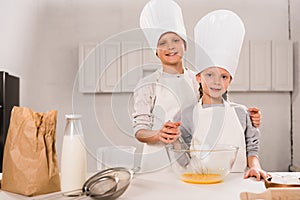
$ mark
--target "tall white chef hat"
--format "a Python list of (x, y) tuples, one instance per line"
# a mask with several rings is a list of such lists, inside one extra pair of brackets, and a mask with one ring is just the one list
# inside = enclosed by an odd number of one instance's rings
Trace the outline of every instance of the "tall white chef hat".
[(209, 13), (205, 16), (199, 20), (194, 29), (195, 45), (195, 53), (196, 61), (195, 59), (196, 68), (198, 73), (210, 67), (215, 66), (223, 68), (227, 70), (233, 78), (237, 68), (241, 49), (245, 33), (245, 28), (243, 23), (239, 16), (233, 12), (228, 10), (217, 10)]
[(187, 42), (186, 32), (185, 28), (181, 9), (178, 4), (171, 0), (151, 0), (146, 4), (141, 13), (140, 18), (140, 26), (143, 31), (146, 38), (150, 47), (153, 49), (154, 53), (156, 53), (157, 44), (162, 34), (169, 32), (173, 32), (177, 34), (186, 42)]

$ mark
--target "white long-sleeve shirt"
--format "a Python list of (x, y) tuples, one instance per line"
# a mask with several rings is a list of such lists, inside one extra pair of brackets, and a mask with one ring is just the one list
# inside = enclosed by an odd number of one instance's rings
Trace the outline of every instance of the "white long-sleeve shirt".
[[(159, 78), (163, 78), (174, 79), (183, 78), (181, 74), (169, 74), (159, 70), (155, 71), (155, 72), (140, 80), (136, 87), (134, 91), (134, 113), (132, 114), (133, 120), (133, 125), (134, 133), (141, 129), (152, 130), (154, 118), (152, 110), (154, 109), (156, 97), (156, 85)], [(185, 91), (179, 91), (183, 94), (195, 94), (195, 101), (190, 105), (182, 105), (181, 111), (182, 110), (189, 106), (194, 105), (199, 96), (198, 92), (199, 85), (196, 80), (195, 73), (191, 70), (186, 68), (184, 73), (188, 73), (187, 74), (193, 82), (193, 87), (189, 92)]]

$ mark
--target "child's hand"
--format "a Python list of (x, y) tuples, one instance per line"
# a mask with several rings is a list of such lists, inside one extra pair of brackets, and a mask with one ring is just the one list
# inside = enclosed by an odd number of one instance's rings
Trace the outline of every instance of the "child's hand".
[(159, 140), (163, 142), (164, 143), (168, 144), (172, 143), (178, 139), (180, 135), (179, 127), (181, 124), (181, 122), (166, 122), (159, 131), (158, 136), (159, 134)]
[(244, 178), (255, 177), (256, 177), (257, 182), (258, 181), (262, 179), (266, 179), (270, 177), (270, 174), (269, 174), (265, 171), (259, 168), (253, 167), (249, 169), (245, 172), (244, 177)]
[(261, 113), (259, 109), (257, 108), (248, 108), (248, 112), (249, 110), (251, 120), (254, 127), (258, 128), (260, 126), (261, 122)]

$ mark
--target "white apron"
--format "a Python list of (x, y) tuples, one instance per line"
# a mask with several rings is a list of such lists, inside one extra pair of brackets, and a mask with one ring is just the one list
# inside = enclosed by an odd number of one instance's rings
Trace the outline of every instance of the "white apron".
[[(165, 122), (170, 121), (174, 121), (174, 117), (183, 109), (188, 106), (195, 104), (197, 100), (195, 88), (191, 77), (185, 69), (183, 74), (171, 74), (163, 73), (161, 70), (157, 79), (155, 90), (156, 97), (153, 110), (153, 114), (154, 118), (152, 130), (159, 130)], [(161, 169), (169, 165), (169, 161), (165, 146), (165, 143), (160, 142), (153, 144), (144, 144), (143, 151), (143, 155), (141, 161), (141, 170), (144, 172), (149, 172)]]
[(230, 104), (223, 99), (224, 107), (220, 106), (204, 108), (202, 106), (202, 100), (196, 105), (194, 109), (193, 114), (194, 125), (195, 129), (191, 144), (192, 149), (194, 144), (194, 146), (204, 144), (209, 146), (213, 146), (217, 144), (222, 144), (229, 145), (238, 146), (239, 148), (236, 160), (231, 171), (234, 172), (244, 172), (247, 165), (245, 140), (244, 131), (239, 120), (234, 108), (229, 105)]

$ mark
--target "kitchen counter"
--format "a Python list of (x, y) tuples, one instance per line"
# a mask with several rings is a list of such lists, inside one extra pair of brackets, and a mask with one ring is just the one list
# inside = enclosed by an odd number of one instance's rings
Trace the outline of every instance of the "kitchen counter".
[(245, 191), (258, 193), (262, 192), (266, 190), (263, 181), (256, 181), (254, 178), (246, 179), (243, 178), (243, 173), (231, 173), (227, 176), (223, 182), (215, 184), (191, 184), (183, 182), (177, 179), (171, 170), (164, 170), (164, 171), (153, 173), (138, 175), (135, 176), (130, 186), (124, 195), (120, 197), (120, 200), (151, 200), (155, 199), (159, 200), (162, 199), (166, 200), (170, 199), (175, 200), (181, 200), (186, 199), (191, 200), (195, 199), (196, 200), (202, 199), (207, 200), (222, 200), (220, 199), (229, 200), (240, 200), (240, 193)]
[[(128, 188), (125, 192), (118, 200), (162, 200), (160, 199), (166, 200), (170, 199), (175, 200), (184, 200), (182, 199), (197, 200), (201, 199), (218, 200), (222, 199), (229, 200), (240, 200), (240, 193), (245, 191), (249, 192), (260, 193), (266, 191), (263, 181), (256, 181), (255, 178), (243, 179), (243, 173), (230, 173), (223, 182), (216, 184), (191, 184), (183, 182), (177, 179), (170, 168), (168, 168), (161, 171), (143, 174), (135, 174)], [(43, 195), (35, 197), (27, 197), (3, 191), (0, 191), (0, 200), (34, 200), (42, 199), (44, 200), (49, 199), (52, 194), (48, 195)], [(90, 199), (81, 197), (76, 199)], [(65, 197), (61, 199), (73, 199)]]

